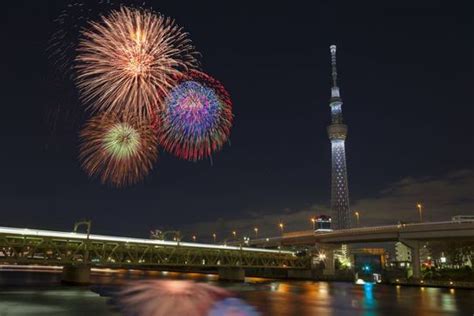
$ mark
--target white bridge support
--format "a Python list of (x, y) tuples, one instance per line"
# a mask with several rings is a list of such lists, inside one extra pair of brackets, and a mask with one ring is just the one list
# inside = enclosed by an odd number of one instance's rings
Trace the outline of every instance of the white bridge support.
[(421, 277), (420, 254), (419, 250), (420, 248), (420, 242), (417, 240), (412, 240), (400, 239), (400, 243), (401, 242), (411, 249), (411, 263), (413, 274), (413, 278), (418, 279)]

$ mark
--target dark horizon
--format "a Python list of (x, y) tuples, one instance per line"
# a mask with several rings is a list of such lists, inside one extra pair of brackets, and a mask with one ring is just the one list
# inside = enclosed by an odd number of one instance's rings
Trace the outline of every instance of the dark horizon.
[(233, 228), (250, 232), (254, 225), (261, 227), (262, 234), (276, 234), (278, 220), (284, 221), (289, 231), (309, 227), (309, 216), (328, 212), (330, 196), (330, 143), (325, 129), (330, 123), (330, 44), (338, 45), (338, 70), (345, 122), (349, 128), (346, 148), (351, 209), (361, 211), (361, 224), (368, 225), (417, 220), (416, 203), (423, 202), (426, 220), (449, 220), (452, 215), (474, 215), (473, 117), (473, 29), (470, 3), (450, 4), (439, 1), (398, 1), (357, 4), (348, 1), (301, 3), (297, 6), (209, 2), (184, 4), (171, 1), (147, 2), (153, 9), (173, 18), (188, 32), (201, 55), (202, 69), (221, 81), (233, 98), (235, 119), (229, 144), (210, 161), (192, 162), (181, 161), (162, 151), (153, 172), (140, 184), (123, 189), (112, 188), (86, 176), (77, 160), (78, 130), (85, 117), (72, 84), (59, 78), (47, 54), (48, 41), (57, 27), (53, 21), (66, 6), (61, 0), (44, 3), (16, 1), (5, 4), (1, 34), (6, 47), (1, 51), (4, 97), (1, 209), (3, 216), (0, 225), (44, 229), (71, 230), (74, 222), (82, 218), (92, 218), (94, 233), (145, 237), (152, 228), (180, 229), (189, 235), (191, 231), (209, 237), (211, 230), (223, 235)]

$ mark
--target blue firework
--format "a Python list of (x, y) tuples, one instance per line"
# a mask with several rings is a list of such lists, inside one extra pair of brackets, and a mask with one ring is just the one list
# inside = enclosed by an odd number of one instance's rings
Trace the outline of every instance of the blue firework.
[(212, 89), (206, 87), (195, 81), (184, 81), (172, 90), (166, 104), (169, 122), (175, 132), (182, 134), (182, 137), (202, 138), (215, 127), (219, 119), (220, 109), (220, 99)]
[(229, 94), (219, 82), (206, 74), (196, 71), (190, 71), (187, 75), (180, 79), (177, 84), (169, 93), (166, 98), (163, 113), (161, 113), (160, 138), (160, 144), (164, 149), (180, 158), (194, 161), (208, 157), (214, 152), (220, 149), (228, 139), (232, 124), (232, 105)]

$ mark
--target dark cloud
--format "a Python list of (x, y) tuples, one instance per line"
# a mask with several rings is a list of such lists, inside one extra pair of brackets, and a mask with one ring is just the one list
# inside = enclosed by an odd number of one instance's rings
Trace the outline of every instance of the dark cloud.
[(408, 177), (401, 180), (390, 185), (381, 191), (378, 197), (364, 198), (356, 201), (352, 204), (352, 208), (361, 212), (361, 224), (367, 225), (384, 224), (389, 224), (399, 220), (406, 221), (418, 221), (419, 217), (416, 205), (419, 201), (423, 206), (423, 220), (434, 221), (450, 220), (451, 216), (465, 214), (474, 215), (474, 170), (462, 170), (460, 171), (452, 172), (440, 177), (428, 177), (416, 178)]
[[(383, 188), (376, 197), (368, 197), (353, 201), (351, 209), (360, 211), (360, 224), (366, 226), (393, 224), (400, 220), (409, 222), (419, 220), (416, 204), (420, 201), (423, 205), (423, 215), (425, 221), (437, 221), (450, 220), (453, 215), (474, 215), (474, 170), (461, 170), (437, 177), (404, 178)], [(209, 238), (211, 233), (216, 231), (221, 240), (230, 237), (232, 230), (237, 230), (240, 235), (254, 236), (253, 227), (259, 227), (259, 236), (274, 236), (279, 233), (278, 222), (283, 221), (287, 231), (303, 230), (311, 228), (310, 217), (321, 214), (329, 214), (328, 207), (321, 205), (314, 205), (305, 209), (298, 209), (282, 208), (271, 213), (255, 210), (249, 211), (241, 218), (233, 220), (220, 219), (216, 221), (199, 222), (183, 229), (189, 233), (200, 233), (203, 238)]]

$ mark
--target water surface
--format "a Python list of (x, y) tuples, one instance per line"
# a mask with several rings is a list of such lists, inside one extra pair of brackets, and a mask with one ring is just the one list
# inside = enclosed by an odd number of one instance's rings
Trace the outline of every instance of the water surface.
[(94, 285), (89, 287), (74, 287), (60, 285), (60, 271), (41, 272), (33, 271), (0, 271), (0, 316), (13, 315), (119, 315), (114, 300), (114, 293), (131, 280), (154, 278), (167, 279), (189, 279), (199, 282), (206, 282), (224, 287), (236, 293), (236, 295), (254, 306), (264, 315), (280, 316), (293, 315), (301, 316), (310, 315), (363, 315), (367, 316), (392, 315), (474, 315), (474, 291), (436, 288), (426, 288), (380, 285), (357, 285), (349, 283), (342, 283), (282, 281), (253, 278), (248, 278), (245, 283), (219, 283), (215, 275), (184, 274), (168, 272), (146, 272), (130, 270), (94, 273), (92, 279)]

